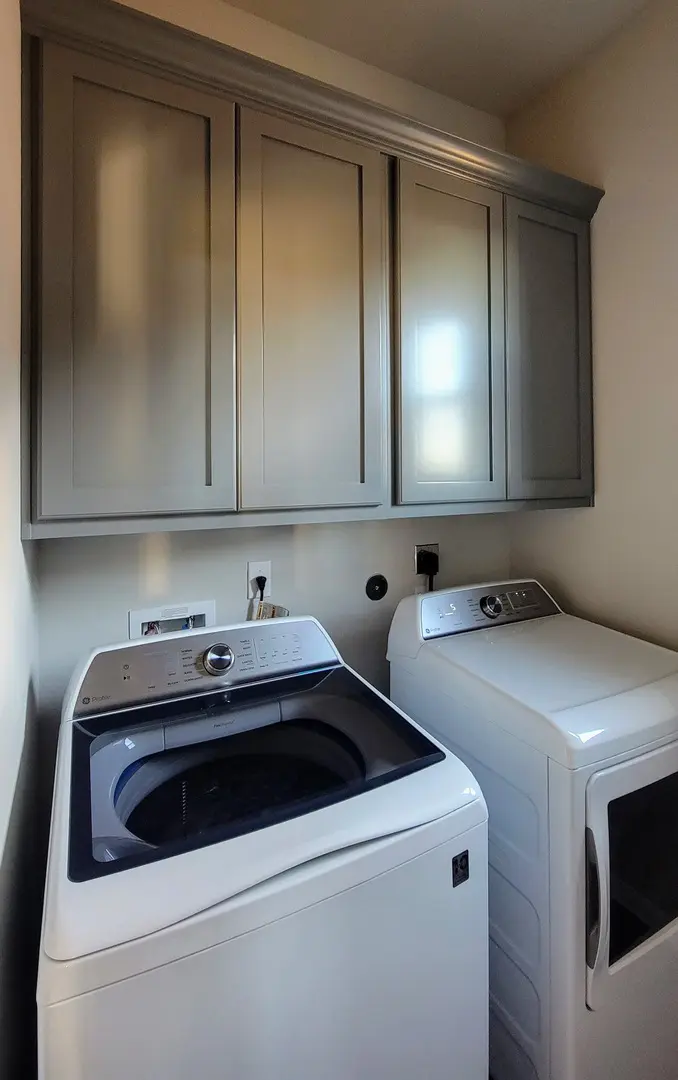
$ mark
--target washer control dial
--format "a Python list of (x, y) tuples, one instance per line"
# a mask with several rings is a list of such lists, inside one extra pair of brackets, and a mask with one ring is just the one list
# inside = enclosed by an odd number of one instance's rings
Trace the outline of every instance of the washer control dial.
[(231, 648), (227, 644), (221, 643), (215, 643), (208, 648), (203, 655), (203, 661), (204, 667), (207, 673), (212, 676), (220, 676), (225, 674), (232, 666), (234, 662), (234, 654)]
[(485, 616), (491, 619), (495, 619), (503, 613), (503, 604), (497, 595), (489, 595), (481, 598), (480, 602), (480, 606)]

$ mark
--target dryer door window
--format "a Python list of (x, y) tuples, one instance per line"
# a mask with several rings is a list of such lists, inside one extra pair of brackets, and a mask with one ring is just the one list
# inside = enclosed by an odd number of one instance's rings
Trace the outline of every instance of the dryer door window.
[(678, 774), (674, 773), (653, 783), (612, 800), (608, 806), (610, 879), (610, 932), (609, 961), (611, 966), (678, 916)]
[(587, 1004), (592, 1010), (601, 1007), (612, 998), (627, 993), (633, 965), (642, 965), (649, 980), (666, 938), (678, 931), (678, 807), (678, 743), (671, 743), (657, 750), (631, 758), (592, 775), (588, 781), (586, 793), (586, 853), (587, 875), (586, 920)]

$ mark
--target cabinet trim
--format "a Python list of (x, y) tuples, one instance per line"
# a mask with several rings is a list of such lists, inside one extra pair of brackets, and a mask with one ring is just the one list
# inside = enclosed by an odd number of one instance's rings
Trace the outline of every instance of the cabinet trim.
[(235, 512), (224, 514), (141, 517), (127, 516), (113, 519), (57, 520), (24, 525), (21, 536), (25, 540), (71, 537), (75, 536), (120, 535), (175, 531), (199, 531), (215, 529), (248, 528), (263, 526), (277, 526), (405, 519), (511, 513), (529, 510), (562, 509), (588, 507), (593, 505), (592, 498), (574, 498), (570, 499), (544, 499), (470, 503), (389, 506), (357, 508), (353, 507), (253, 512)]
[(456, 172), (460, 176), (552, 207), (590, 221), (604, 192), (598, 188), (438, 130), (356, 96), (245, 53), (106, 0), (22, 0), (22, 22), (24, 30), (38, 37), (59, 41), (101, 55), (143, 65), (155, 73), (184, 78), (196, 85), (235, 97), (239, 102), (260, 107), (363, 140), (385, 151), (406, 156)]

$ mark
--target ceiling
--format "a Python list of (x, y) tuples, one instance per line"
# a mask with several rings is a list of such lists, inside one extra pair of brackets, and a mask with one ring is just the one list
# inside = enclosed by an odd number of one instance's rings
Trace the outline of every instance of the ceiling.
[(227, 0), (230, 4), (303, 36), (406, 79), (495, 114), (507, 116), (570, 67), (644, 5), (644, 0), (338, 0)]

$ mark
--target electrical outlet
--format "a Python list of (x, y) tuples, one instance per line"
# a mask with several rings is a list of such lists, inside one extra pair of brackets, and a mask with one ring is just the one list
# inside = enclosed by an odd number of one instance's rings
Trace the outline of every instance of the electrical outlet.
[(264, 597), (271, 597), (271, 561), (248, 561), (247, 566), (247, 592), (246, 594), (248, 599), (259, 598), (259, 592), (255, 580), (257, 576), (266, 576), (266, 584), (264, 590)]
[(431, 543), (429, 544), (419, 544), (414, 546), (414, 566), (415, 574), (417, 571), (417, 555), (419, 551), (430, 551), (439, 555), (439, 543)]

